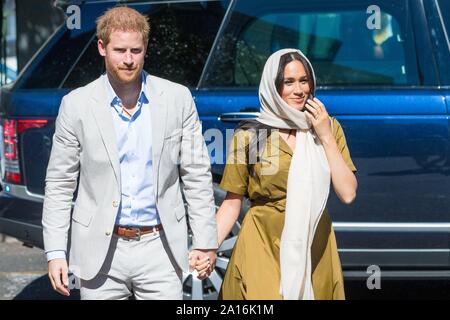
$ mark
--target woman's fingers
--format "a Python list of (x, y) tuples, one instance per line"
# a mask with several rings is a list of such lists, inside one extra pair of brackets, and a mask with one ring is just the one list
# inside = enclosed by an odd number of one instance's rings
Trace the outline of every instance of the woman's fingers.
[(307, 99), (306, 103), (311, 105), (314, 109), (319, 109), (320, 106), (319, 105), (314, 99)]
[(198, 273), (204, 272), (209, 269), (210, 269), (210, 264), (206, 264), (206, 265), (197, 266), (196, 269)]
[(211, 265), (209, 261), (199, 264), (197, 264), (195, 268), (196, 268), (196, 269), (199, 273), (210, 268)]
[(204, 279), (208, 278), (209, 275), (206, 273), (201, 273), (203, 274), (199, 274), (197, 278), (200, 280), (206, 280)]
[(196, 260), (196, 266), (201, 264), (208, 263), (209, 263), (210, 260), (208, 256), (205, 256), (204, 258)]
[(209, 270), (211, 266), (211, 264), (208, 256), (207, 256), (202, 259), (200, 259), (196, 260), (195, 267), (199, 275), (199, 278), (201, 278), (206, 275)]
[(198, 276), (197, 277), (198, 279), (203, 280), (207, 278), (210, 274), (212, 270), (211, 271), (212, 268), (210, 260), (208, 256), (206, 256), (202, 259), (197, 259), (196, 261), (195, 268), (197, 272)]
[(315, 119), (316, 120), (312, 114), (306, 111), (305, 110), (305, 115), (309, 120), (311, 123), (315, 123)]
[(309, 110), (310, 116), (311, 114), (313, 118), (317, 118), (318, 114), (318, 112), (314, 106), (308, 102), (309, 101), (311, 100), (309, 100), (305, 103), (305, 107), (308, 111), (307, 112), (306, 111), (307, 115)]
[(317, 106), (318, 109), (322, 111), (326, 111), (324, 104), (316, 97), (315, 96), (312, 100)]
[(324, 118), (328, 118), (328, 116), (329, 116), (325, 106), (319, 99), (315, 97), (314, 99), (313, 99), (316, 104), (318, 107), (317, 109), (322, 116), (323, 113)]
[(308, 99), (305, 104), (305, 106), (312, 114), (315, 120), (329, 119), (328, 118), (328, 114), (324, 105), (319, 99), (315, 98), (312, 100), (313, 99)]
[(319, 111), (326, 111), (325, 105), (317, 98), (315, 97), (312, 99), (307, 99), (306, 103), (308, 103), (315, 109)]

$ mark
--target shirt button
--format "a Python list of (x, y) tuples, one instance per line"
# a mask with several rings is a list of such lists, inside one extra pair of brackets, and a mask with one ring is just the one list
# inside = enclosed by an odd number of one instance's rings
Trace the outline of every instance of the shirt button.
[(113, 206), (114, 207), (118, 207), (119, 204), (118, 201), (114, 200), (112, 204)]

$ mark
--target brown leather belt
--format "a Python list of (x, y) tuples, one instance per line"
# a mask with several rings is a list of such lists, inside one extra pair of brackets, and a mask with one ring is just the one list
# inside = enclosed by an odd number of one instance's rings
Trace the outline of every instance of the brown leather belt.
[(114, 228), (114, 233), (119, 236), (127, 238), (136, 240), (140, 240), (140, 239), (142, 235), (150, 233), (159, 231), (163, 229), (162, 224), (159, 224), (154, 226), (138, 227), (124, 227), (116, 225)]

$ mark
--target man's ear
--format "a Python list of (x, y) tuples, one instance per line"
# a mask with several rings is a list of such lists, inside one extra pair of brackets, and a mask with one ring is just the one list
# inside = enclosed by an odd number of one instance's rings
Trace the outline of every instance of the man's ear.
[(104, 57), (106, 56), (106, 46), (105, 46), (103, 41), (100, 38), (97, 43), (98, 47), (99, 54)]
[(144, 46), (145, 57), (146, 56), (148, 55), (148, 50), (147, 52), (148, 48), (148, 41), (147, 41)]

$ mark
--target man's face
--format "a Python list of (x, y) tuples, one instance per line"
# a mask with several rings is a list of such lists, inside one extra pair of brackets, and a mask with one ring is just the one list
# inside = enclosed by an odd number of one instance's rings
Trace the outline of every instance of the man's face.
[(106, 71), (107, 69), (108, 74), (114, 78), (114, 80), (122, 84), (129, 84), (138, 81), (143, 68), (146, 49), (146, 45), (143, 40), (141, 33), (133, 31), (117, 31), (112, 32), (110, 35), (110, 41), (105, 48), (103, 40), (98, 40), (98, 49), (101, 56), (105, 57)]

